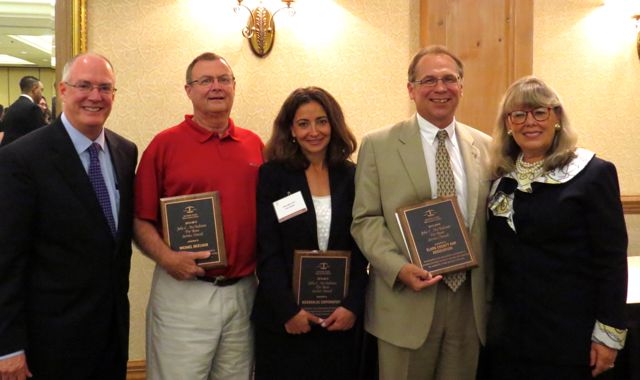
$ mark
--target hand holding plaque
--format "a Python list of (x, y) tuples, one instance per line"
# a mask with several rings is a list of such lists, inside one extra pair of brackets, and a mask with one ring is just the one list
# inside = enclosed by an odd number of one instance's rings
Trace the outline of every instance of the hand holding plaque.
[(419, 204), (398, 208), (396, 214), (412, 263), (428, 271), (433, 275), (441, 274), (463, 270), (477, 266), (476, 260), (471, 248), (467, 232), (455, 197), (444, 197), (423, 202)]
[(206, 270), (226, 267), (226, 255), (219, 197), (218, 192), (203, 193), (181, 196), (169, 197), (160, 199), (160, 205), (164, 239), (168, 246), (175, 251), (184, 252), (209, 251), (210, 255), (207, 259), (196, 259), (196, 264)]
[(294, 255), (293, 289), (296, 300), (299, 306), (309, 312), (321, 318), (327, 318), (338, 307), (346, 296), (348, 291), (350, 267), (350, 251), (311, 251), (295, 250)]

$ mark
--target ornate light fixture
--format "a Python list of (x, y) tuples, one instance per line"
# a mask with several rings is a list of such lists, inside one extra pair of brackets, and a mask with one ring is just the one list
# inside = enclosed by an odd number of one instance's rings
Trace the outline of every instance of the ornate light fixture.
[(241, 13), (243, 9), (249, 12), (249, 18), (246, 25), (242, 31), (242, 35), (249, 40), (250, 46), (252, 50), (257, 56), (262, 57), (266, 56), (271, 50), (273, 46), (275, 37), (275, 27), (274, 18), (276, 14), (282, 10), (287, 9), (292, 17), (295, 13), (295, 9), (290, 6), (295, 0), (280, 0), (287, 5), (276, 10), (273, 14), (264, 6), (262, 1), (252, 10), (247, 6), (243, 4), (243, 0), (237, 0), (238, 4), (234, 9), (237, 15)]

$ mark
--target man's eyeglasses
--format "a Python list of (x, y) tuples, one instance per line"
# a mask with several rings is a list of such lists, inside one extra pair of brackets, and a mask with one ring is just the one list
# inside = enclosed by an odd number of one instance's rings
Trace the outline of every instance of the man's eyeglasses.
[(438, 81), (442, 81), (443, 85), (450, 87), (454, 87), (458, 85), (460, 80), (459, 76), (450, 75), (446, 75), (440, 78), (428, 76), (420, 80), (416, 80), (411, 82), (411, 83), (428, 87), (433, 87), (437, 85)]
[(220, 85), (225, 86), (231, 85), (234, 82), (235, 78), (227, 75), (222, 75), (224, 76), (214, 77), (206, 76), (196, 80), (193, 80), (187, 83), (189, 86), (195, 84), (201, 87), (208, 87), (212, 85), (216, 80)]
[(533, 118), (537, 121), (546, 121), (550, 116), (550, 112), (552, 108), (548, 107), (541, 107), (528, 111), (524, 111), (520, 110), (511, 112), (507, 115), (512, 124), (522, 124), (526, 121), (528, 114), (531, 114)]
[(86, 94), (90, 93), (95, 88), (97, 88), (99, 93), (103, 95), (111, 95), (118, 90), (112, 86), (114, 85), (108, 84), (104, 84), (94, 85), (89, 82), (85, 81), (81, 81), (74, 84), (67, 82), (63, 82), (67, 85), (74, 88), (81, 93)]

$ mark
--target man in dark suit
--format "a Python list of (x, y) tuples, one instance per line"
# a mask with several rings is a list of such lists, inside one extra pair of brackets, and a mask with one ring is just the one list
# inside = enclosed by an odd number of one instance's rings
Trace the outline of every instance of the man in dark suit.
[(34, 379), (125, 379), (128, 350), (129, 307), (127, 295), (131, 250), (133, 194), (133, 181), (138, 149), (134, 144), (103, 126), (111, 110), (115, 92), (115, 79), (111, 63), (104, 57), (90, 53), (76, 56), (65, 66), (59, 92), (64, 101), (63, 114), (49, 127), (40, 129), (0, 150), (0, 287), (0, 379), (24, 379), (32, 374)]
[(3, 130), (5, 134), (0, 146), (4, 146), (32, 131), (44, 125), (42, 112), (38, 105), (43, 93), (44, 88), (39, 79), (32, 76), (25, 76), (20, 81), (20, 87), (22, 94), (18, 98), (7, 110), (3, 120)]

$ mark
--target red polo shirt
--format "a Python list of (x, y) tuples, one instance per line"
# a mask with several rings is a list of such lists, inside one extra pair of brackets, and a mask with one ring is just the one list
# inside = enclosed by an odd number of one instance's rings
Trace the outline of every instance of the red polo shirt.
[(156, 135), (144, 152), (138, 167), (135, 184), (135, 217), (154, 223), (161, 235), (159, 204), (160, 198), (214, 191), (219, 191), (228, 265), (227, 269), (207, 271), (208, 276), (242, 277), (252, 274), (255, 268), (256, 233), (256, 191), (259, 167), (263, 161), (262, 155), (263, 143), (255, 133), (235, 126), (232, 119), (229, 119), (229, 129), (221, 136), (197, 125), (192, 119), (192, 115), (186, 115), (183, 122)]

